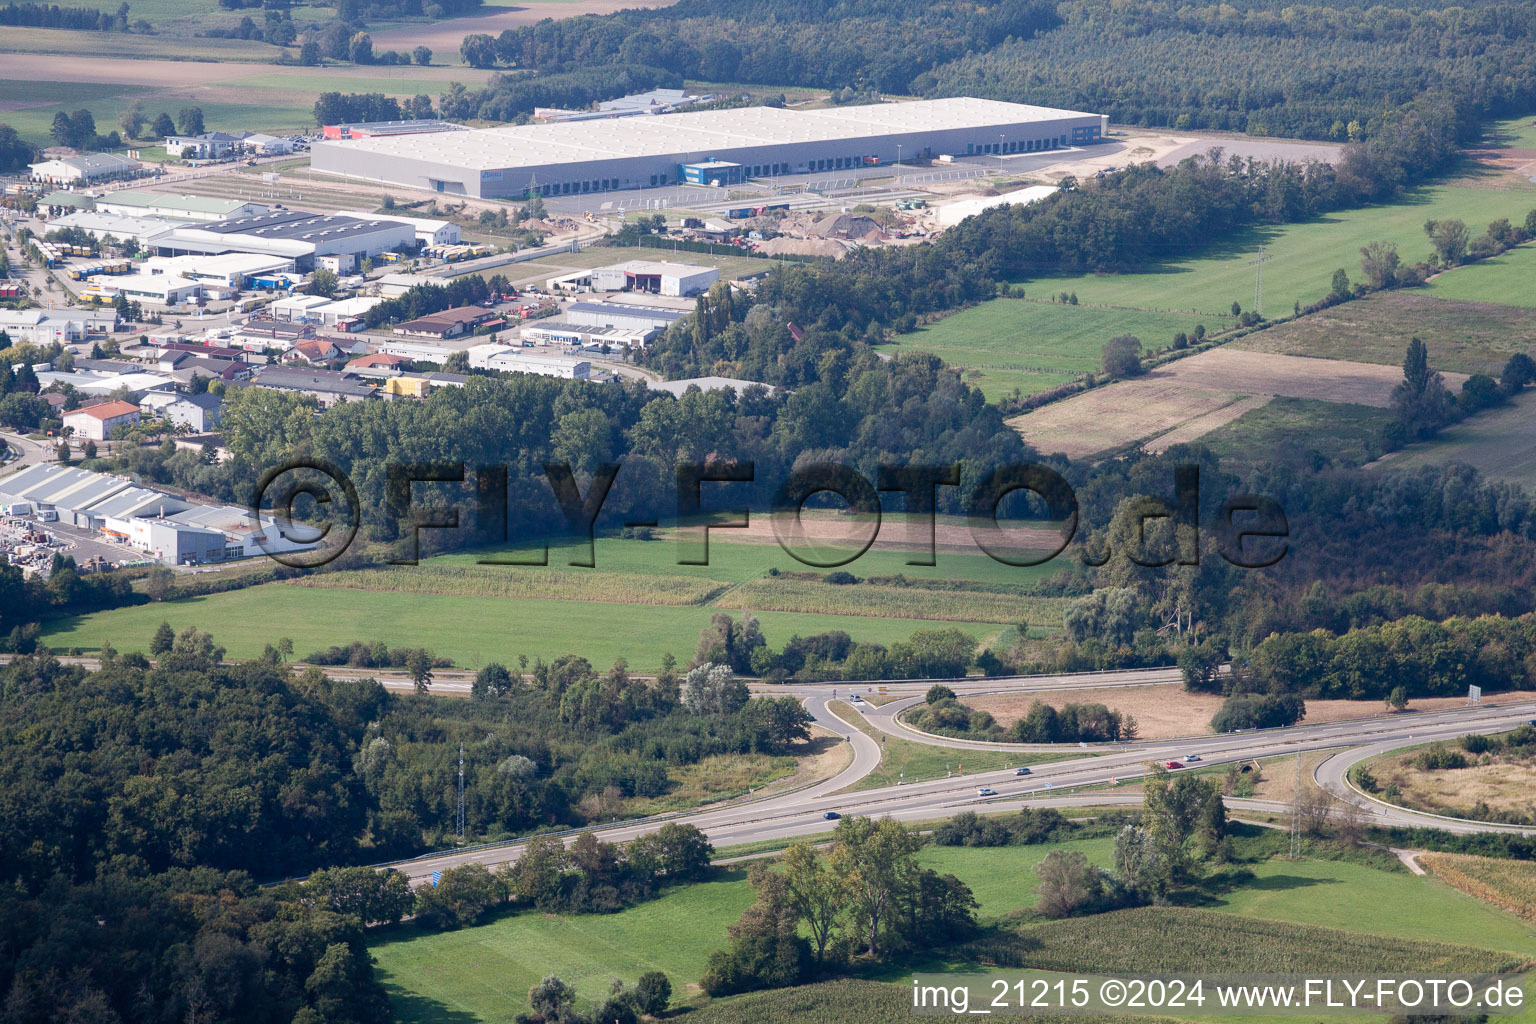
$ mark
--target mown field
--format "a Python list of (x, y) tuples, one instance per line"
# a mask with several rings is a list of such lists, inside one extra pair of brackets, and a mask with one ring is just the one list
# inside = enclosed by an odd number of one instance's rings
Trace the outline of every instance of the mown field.
[(1391, 412), (1374, 407), (1304, 399), (1276, 398), (1199, 438), (1198, 443), (1210, 448), (1228, 469), (1273, 459), (1278, 452), (1290, 455), (1310, 451), (1343, 465), (1361, 465), (1379, 456), (1379, 432), (1392, 422)]
[(1100, 369), (1102, 344), (1117, 335), (1134, 334), (1149, 348), (1168, 346), (1177, 332), (1192, 333), (1198, 321), (1213, 333), (1231, 326), (1232, 318), (1224, 314), (1197, 318), (1187, 314), (1054, 303), (1041, 300), (994, 300), (963, 310), (917, 332), (899, 337), (888, 347), (932, 353), (966, 370), (966, 379), (994, 401), (1017, 389), (1025, 394), (1039, 392)]
[(1376, 240), (1396, 243), (1405, 263), (1428, 259), (1432, 248), (1422, 226), (1427, 219), (1460, 218), (1478, 235), (1492, 219), (1503, 217), (1520, 222), (1536, 202), (1531, 193), (1451, 185), (1409, 189), (1393, 204), (1332, 213), (1307, 223), (1252, 228), (1216, 243), (1199, 256), (1172, 261), (1153, 270), (1138, 273), (1035, 278), (1022, 284), (1037, 292), (1075, 291), (1083, 303), (1160, 311), (1183, 311), (1207, 317), (1229, 312), (1232, 301), (1249, 310), (1254, 302), (1255, 269), (1250, 263), (1262, 245), (1269, 258), (1263, 265), (1264, 309), (1270, 315), (1288, 314), (1296, 302), (1306, 305), (1328, 294), (1333, 270), (1343, 267), (1353, 281), (1361, 279), (1359, 248)]
[[(1384, 292), (1344, 304), (1237, 339), (1229, 347), (1248, 351), (1400, 365), (1408, 338), (1419, 337), (1428, 345), (1432, 367), (1444, 371), (1497, 375), (1510, 355), (1536, 348), (1536, 311), (1509, 304), (1529, 289), (1505, 282), (1496, 290), (1502, 301), (1469, 301), (1445, 298), (1422, 289)], [(1460, 269), (1436, 281), (1462, 274), (1470, 282), (1495, 269), (1492, 260)]]
[(1526, 393), (1506, 405), (1485, 411), (1470, 419), (1447, 428), (1432, 440), (1415, 444), (1384, 457), (1374, 466), (1389, 469), (1406, 469), (1457, 462), (1470, 464), (1488, 477), (1536, 490), (1536, 449), (1527, 440), (1536, 435), (1536, 397)]
[(1468, 301), (1496, 303), (1536, 309), (1536, 291), (1529, 286), (1536, 277), (1536, 246), (1527, 244), (1496, 257), (1458, 268), (1435, 277), (1425, 286), (1428, 293), (1439, 298)]
[[(1524, 961), (1536, 953), (1536, 939), (1521, 920), (1432, 878), (1333, 860), (1274, 861), (1253, 865), (1254, 879), (1221, 896), (1206, 910), (1153, 907), (1024, 927), (1024, 943), (1031, 968), (1133, 972), (1328, 971), (1347, 963), (1353, 970), (1413, 973), (1491, 969)], [(589, 999), (601, 995), (615, 976), (631, 983), (644, 970), (666, 971), (679, 1001), (698, 999), (686, 986), (699, 979), (709, 952), (724, 942), (726, 928), (752, 900), (743, 871), (722, 880), (670, 892), (661, 899), (613, 915), (577, 917), (519, 914), (464, 931), (426, 934), (404, 927), (385, 934), (371, 948), (403, 1022), (469, 1024), (507, 1019), (525, 1006), (527, 989), (545, 974), (557, 972)], [(1089, 839), (1050, 845), (985, 849), (927, 847), (920, 856), (925, 866), (955, 874), (974, 888), (984, 921), (1030, 909), (1036, 897), (1035, 865), (1053, 849), (1080, 849), (1093, 863), (1108, 865), (1111, 840)], [(688, 1013), (689, 1021), (839, 1021), (845, 1008), (858, 1007), (858, 1020), (886, 1021), (885, 988), (872, 981), (846, 981), (716, 1001)], [(888, 991), (910, 998), (899, 984)], [(962, 967), (938, 962), (931, 969)]]
[[(161, 620), (179, 630), (192, 626), (211, 633), (236, 658), (256, 657), (266, 644), (286, 635), (300, 654), (353, 639), (382, 640), (394, 645), (427, 647), (460, 666), (474, 668), (491, 661), (514, 662), (520, 654), (549, 661), (566, 653), (578, 653), (603, 668), (624, 657), (633, 671), (655, 672), (668, 651), (685, 663), (692, 657), (700, 632), (718, 611), (736, 611), (722, 606), (619, 605), (591, 602), (342, 591), (275, 583), (208, 597), (133, 607), (51, 622), (44, 630), (44, 643), (57, 649), (97, 649), (106, 641), (121, 649), (142, 649)], [(808, 635), (841, 628), (857, 641), (888, 645), (935, 625), (924, 620), (775, 612), (757, 614), (770, 645), (779, 647), (794, 634)], [(981, 640), (1004, 630), (1007, 624), (965, 624)]]
[(213, 633), (235, 658), (253, 656), (278, 637), (288, 636), (301, 655), (318, 648), (363, 639), (424, 646), (466, 668), (491, 662), (579, 653), (601, 668), (624, 656), (635, 671), (655, 671), (667, 651), (685, 663), (693, 654), (699, 632), (716, 612), (757, 614), (770, 645), (780, 648), (790, 637), (843, 629), (857, 641), (889, 645), (921, 629), (957, 627), (989, 643), (1024, 621), (1040, 630), (1059, 629), (1061, 599), (1030, 596), (1030, 587), (1060, 570), (1062, 563), (1013, 568), (985, 556), (939, 550), (935, 566), (907, 566), (908, 552), (881, 547), (846, 566), (861, 582), (847, 586), (830, 583), (772, 543), (727, 543), (714, 539), (706, 566), (677, 565), (684, 552), (674, 540), (599, 539), (593, 570), (569, 566), (586, 550), (550, 546), (548, 566), (482, 565), (484, 557), (529, 557), (528, 551), (463, 553), (426, 559), (419, 565), (330, 573), (200, 598), (118, 609), (52, 622), (44, 629), (48, 644), (60, 649), (142, 645), (162, 619), (179, 629), (192, 625)]

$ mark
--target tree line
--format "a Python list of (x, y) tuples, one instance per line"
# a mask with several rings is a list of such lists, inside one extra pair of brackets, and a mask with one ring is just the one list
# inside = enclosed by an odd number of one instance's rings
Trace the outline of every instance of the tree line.
[(115, 11), (29, 2), (21, 3), (11, 2), (0, 8), (0, 25), (6, 26), (111, 32), (150, 31), (149, 24), (141, 19), (131, 26), (129, 20), (130, 5), (125, 2), (119, 4)]
[(561, 65), (638, 65), (671, 69), (682, 77), (703, 81), (772, 84), (795, 82), (804, 86), (909, 93), (915, 77), (961, 55), (997, 45), (1007, 38), (1024, 39), (1060, 23), (1054, 5), (1044, 0), (999, 0), (973, 5), (845, 0), (824, 4), (785, 5), (771, 0), (685, 0), (664, 10), (548, 20), (503, 31), (494, 41), (494, 59), (512, 67), (545, 70)]
[(1115, 711), (1100, 703), (1066, 703), (1059, 709), (1038, 700), (1032, 702), (1026, 713), (1008, 727), (1000, 726), (989, 712), (972, 708), (960, 701), (949, 687), (935, 685), (928, 690), (924, 702), (905, 712), (905, 720), (918, 729), (954, 737), (999, 742), (1037, 743), (1080, 742), (1108, 742), (1136, 739), (1138, 731), (1134, 716)]

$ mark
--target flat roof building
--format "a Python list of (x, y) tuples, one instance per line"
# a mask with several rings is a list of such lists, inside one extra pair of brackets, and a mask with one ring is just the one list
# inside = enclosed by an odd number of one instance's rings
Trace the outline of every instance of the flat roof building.
[(311, 269), (317, 256), (345, 254), (359, 260), (401, 247), (415, 247), (415, 232), (411, 225), (369, 217), (283, 210), (179, 227), (155, 241), (161, 255), (243, 252), (293, 258), (301, 271)]
[(241, 200), (192, 195), (181, 195), (135, 190), (126, 190), (106, 194), (96, 199), (96, 209), (102, 212), (141, 217), (159, 217), (169, 220), (210, 222), (245, 216), (252, 216), (268, 212), (268, 208), (260, 204)]
[(685, 311), (603, 302), (574, 302), (565, 312), (564, 319), (571, 324), (581, 326), (614, 327), (623, 329), (643, 331), (664, 330), (688, 315)]
[(468, 130), (462, 125), (435, 119), (416, 119), (395, 121), (348, 123), (322, 126), (322, 136), (327, 139), (350, 139), (373, 138), (453, 132)]
[(108, 153), (94, 153), (81, 155), (58, 157), (29, 165), (32, 179), (36, 181), (60, 184), (78, 183), (134, 177), (143, 173), (143, 166), (139, 161), (120, 155)]
[(445, 193), (491, 198), (524, 196), (530, 188), (548, 196), (670, 185), (682, 179), (685, 164), (739, 163), (742, 178), (835, 171), (923, 156), (1039, 152), (1101, 141), (1108, 127), (1105, 115), (962, 97), (803, 111), (754, 107), (537, 125), (505, 126), (426, 137), (411, 135), (316, 142), (311, 149), (311, 167), (322, 172)]

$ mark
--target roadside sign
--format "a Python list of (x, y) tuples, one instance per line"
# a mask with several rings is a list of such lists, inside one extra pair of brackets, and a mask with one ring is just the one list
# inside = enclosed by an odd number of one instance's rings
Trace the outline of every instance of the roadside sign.
[(1477, 685), (1469, 685), (1468, 690), (1468, 702), (1474, 704), (1480, 703), (1482, 692), (1481, 687)]
[(434, 888), (438, 885), (442, 876), (440, 871), (433, 871), (431, 877), (431, 884)]

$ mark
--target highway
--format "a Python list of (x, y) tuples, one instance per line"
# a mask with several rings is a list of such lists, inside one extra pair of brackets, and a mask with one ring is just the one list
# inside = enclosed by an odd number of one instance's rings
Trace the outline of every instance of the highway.
[[(1030, 775), (1021, 777), (1007, 769), (904, 785), (843, 792), (879, 764), (878, 743), (829, 711), (830, 693), (804, 699), (817, 724), (853, 742), (854, 758), (836, 777), (791, 791), (728, 802), (692, 812), (602, 826), (595, 829), (607, 840), (625, 842), (674, 820), (699, 827), (717, 847), (821, 834), (836, 826), (825, 813), (889, 816), (908, 821), (946, 817), (965, 810), (1011, 810), (1026, 806), (1073, 806), (1139, 803), (1138, 797), (1109, 793), (1053, 792), (1138, 778), (1149, 765), (1197, 754), (1207, 766), (1337, 748), (1341, 753), (1321, 763), (1315, 777), (1326, 789), (1362, 805), (1365, 818), (1374, 824), (1437, 827), (1456, 832), (1487, 830), (1532, 832), (1536, 829), (1449, 820), (1360, 798), (1343, 779), (1348, 766), (1363, 757), (1406, 745), (1512, 728), (1536, 717), (1536, 702), (1463, 708), (1234, 734), (1098, 746), (1082, 751), (1083, 756), (1034, 767)], [(522, 845), (510, 843), (438, 854), (392, 865), (419, 882), (437, 871), (469, 863), (492, 865), (515, 861)], [(1232, 809), (1286, 810), (1270, 801), (1228, 800)], [(965, 742), (902, 731), (903, 737), (950, 747)], [(863, 709), (866, 722), (891, 717), (867, 705)], [(994, 788), (996, 796), (980, 797), (978, 786)]]

